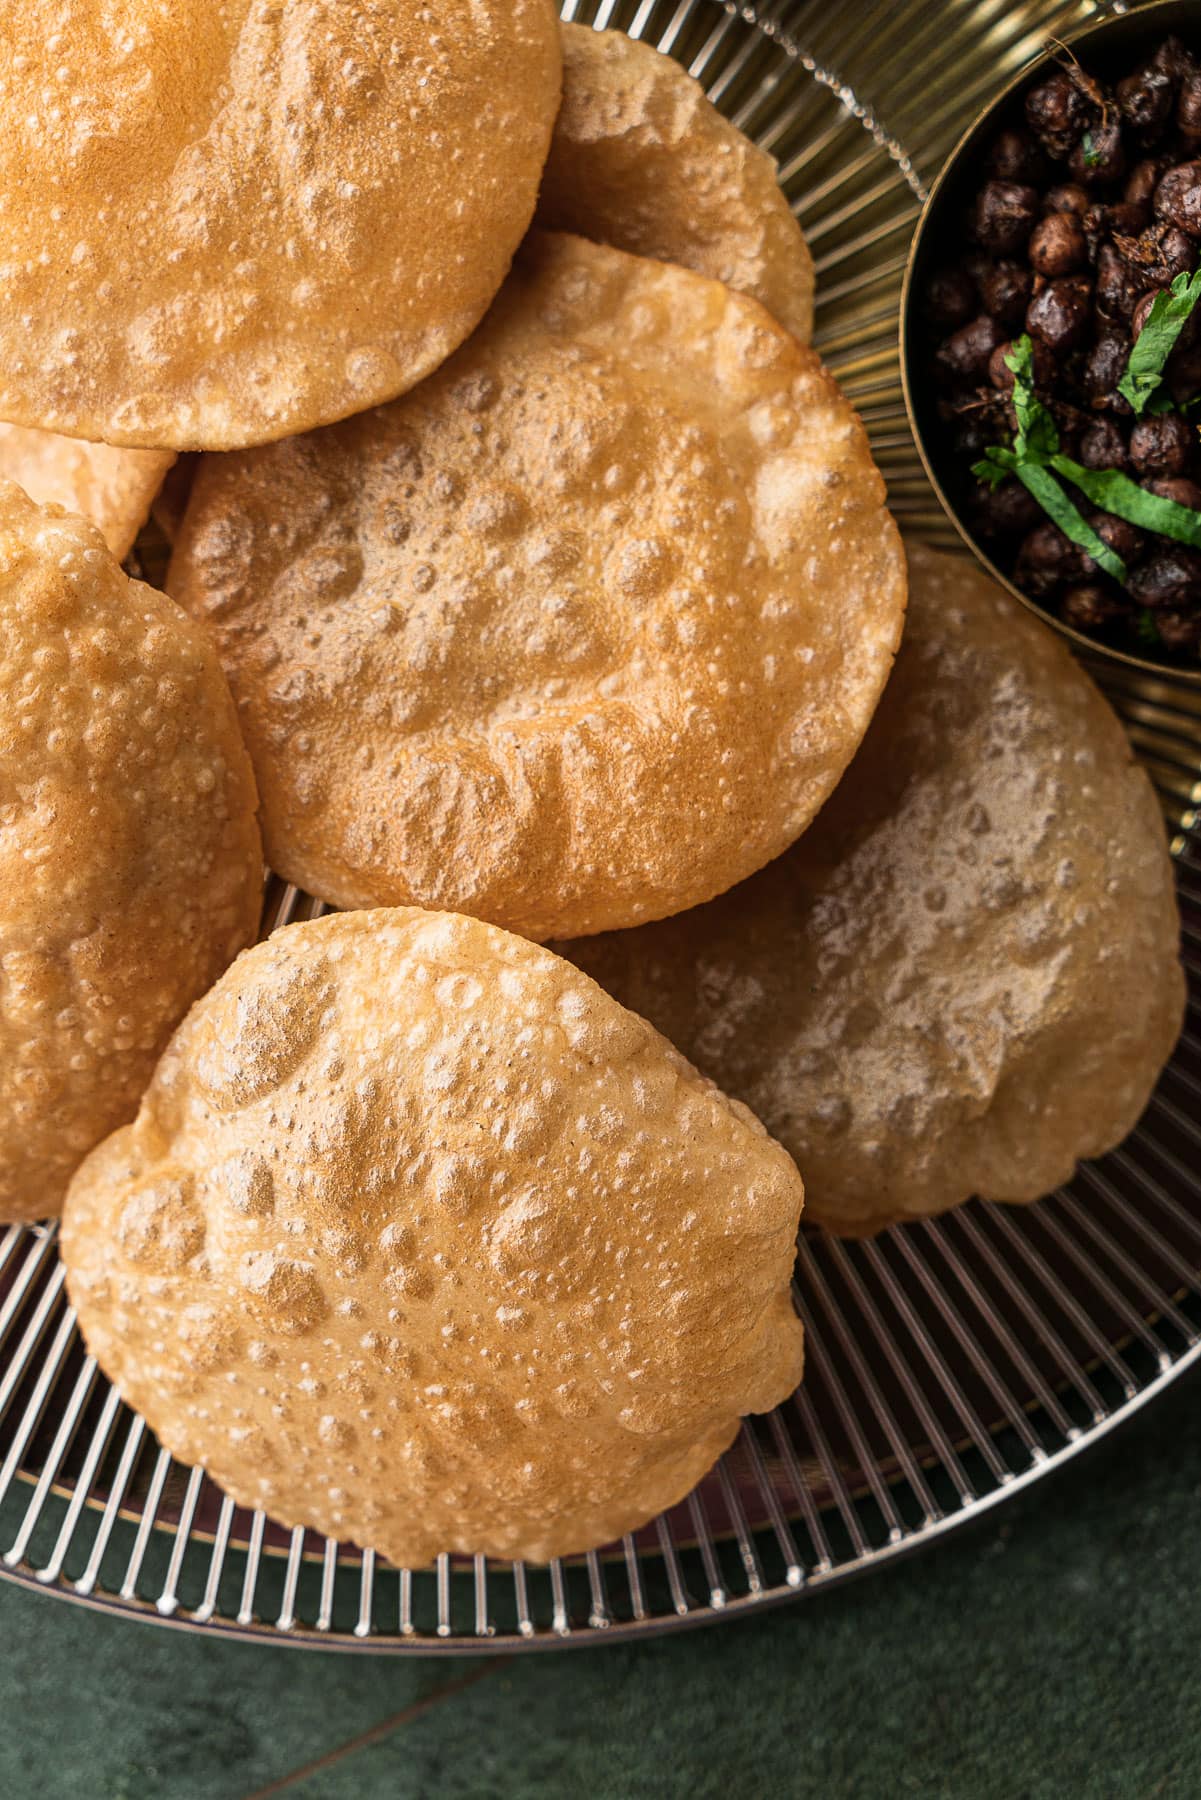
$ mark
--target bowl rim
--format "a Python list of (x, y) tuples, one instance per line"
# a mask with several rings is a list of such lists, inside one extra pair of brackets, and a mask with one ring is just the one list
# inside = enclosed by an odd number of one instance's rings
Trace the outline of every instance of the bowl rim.
[[(908, 422), (924, 471), (946, 516), (965, 545), (994, 580), (1029, 611), (1082, 651), (1158, 679), (1201, 686), (1201, 663), (1194, 667), (1137, 655), (1080, 632), (1025, 593), (995, 563), (978, 542), (948, 496), (925, 441), (911, 381), (910, 361), (915, 351), (915, 335), (911, 327), (916, 272), (923, 250), (927, 247), (940, 202), (962, 169), (964, 155), (986, 132), (988, 126), (1055, 58), (1054, 49), (1044, 49), (1027, 63), (986, 103), (957, 138), (932, 184), (910, 240), (901, 290), (899, 354), (901, 383)], [(1175, 17), (1186, 7), (1201, 28), (1201, 0), (1148, 0), (1131, 10), (1093, 21), (1056, 41), (1071, 49), (1112, 32), (1134, 36), (1140, 27), (1150, 38), (1165, 29), (1155, 21), (1167, 15)]]

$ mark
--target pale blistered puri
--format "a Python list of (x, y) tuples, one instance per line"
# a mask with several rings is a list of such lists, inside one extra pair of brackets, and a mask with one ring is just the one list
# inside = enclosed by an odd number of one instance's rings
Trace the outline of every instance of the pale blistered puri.
[(791, 1160), (742, 1106), (725, 1098), (647, 1025), (550, 952), (464, 917), (405, 911), (334, 916), (285, 929), (244, 956), (190, 1015), (163, 1058), (136, 1122), (99, 1147), (72, 1183), (61, 1235), (69, 1292), (91, 1352), (174, 1455), (205, 1468), (239, 1503), (417, 1566), (447, 1550), (540, 1560), (604, 1543), (681, 1499), (736, 1434), (740, 1415), (780, 1403), (801, 1378), (802, 1334), (788, 1294), (803, 1189)]
[(224, 679), (206, 634), (162, 595), (126, 579), (95, 528), (56, 509), (40, 510), (14, 485), (0, 481), (0, 1222), (45, 1217), (58, 1211), (71, 1172), (100, 1138), (133, 1116), (162, 1048), (187, 1009), (254, 935), (259, 918), (263, 867), (253, 779)]
[(563, 25), (563, 97), (539, 197), (536, 221), (546, 228), (574, 232), (624, 250), (682, 264), (758, 299), (805, 344), (813, 334), (814, 264), (798, 222), (778, 184), (776, 163), (716, 110), (697, 81), (669, 56), (619, 30), (601, 31), (571, 23)]
[(796, 1157), (806, 1177), (807, 1217), (836, 1232), (859, 1234), (903, 1218), (936, 1213), (977, 1193), (996, 1200), (1031, 1201), (1070, 1178), (1078, 1160), (1105, 1152), (1133, 1128), (1180, 1031), (1185, 994), (1172, 870), (1158, 803), (1114, 713), (1062, 644), (967, 561), (913, 548), (909, 620), (895, 671), (860, 753), (813, 827), (790, 852), (716, 903), (660, 925), (560, 947), (625, 1004), (643, 1013), (728, 1091), (745, 1100)]
[(561, 87), (558, 23), (550, 0), (11, 0), (0, 0), (0, 418), (130, 448), (225, 449), (262, 442), (346, 416), (406, 390), (436, 366), (471, 332), (499, 286), (532, 215)]
[(714, 895), (780, 852), (812, 819), (860, 741), (890, 668), (905, 608), (904, 556), (860, 422), (830, 375), (756, 302), (689, 271), (566, 236), (534, 234), (486, 322), (443, 369), (402, 400), (325, 431), (242, 455), (202, 461), (170, 571), (169, 589), (214, 631), (258, 776), (269, 859), (289, 879), (337, 905), (416, 904), (474, 914), (536, 939), (593, 932), (671, 913)]
[(56, 505), (87, 518), (99, 527), (113, 555), (120, 561), (128, 554), (176, 457), (172, 451), (122, 449), (0, 423), (0, 478), (14, 481), (39, 505)]

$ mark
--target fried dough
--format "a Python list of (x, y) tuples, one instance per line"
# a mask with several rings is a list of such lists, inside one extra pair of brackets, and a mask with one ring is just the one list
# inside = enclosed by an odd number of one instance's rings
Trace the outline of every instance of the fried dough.
[(259, 781), (269, 860), (287, 878), (339, 907), (410, 904), (469, 913), (536, 939), (589, 933), (675, 912), (719, 893), (781, 851), (812, 819), (860, 741), (887, 676), (903, 619), (904, 555), (857, 415), (820, 363), (755, 302), (695, 273), (566, 236), (534, 235), (487, 321), (450, 363), (405, 399), (323, 432), (238, 456), (201, 461), (167, 587), (214, 631)]
[(726, 1099), (642, 1022), (551, 953), (471, 919), (409, 910), (328, 917), (284, 929), (244, 956), (192, 1012), (165, 1055), (135, 1123), (98, 1148), (73, 1181), (61, 1235), (69, 1290), (90, 1350), (175, 1456), (203, 1467), (240, 1503), (418, 1566), (447, 1550), (540, 1560), (607, 1542), (681, 1499), (736, 1435), (740, 1414), (774, 1407), (800, 1380), (803, 1336), (788, 1293), (802, 1189), (792, 1162), (743, 1107)]
[(909, 622), (894, 673), (860, 753), (812, 829), (787, 854), (715, 903), (669, 922), (559, 947), (626, 1005), (645, 1015), (721, 1086), (749, 1104), (804, 1169), (808, 1219), (838, 1233), (866, 1234), (896, 1220), (935, 1214), (973, 1195), (1030, 1202), (1070, 1178), (1079, 1159), (1100, 1155), (1132, 1130), (1180, 1031), (1185, 995), (1173, 874), (1156, 796), (1111, 708), (1062, 644), (965, 559), (912, 549)]

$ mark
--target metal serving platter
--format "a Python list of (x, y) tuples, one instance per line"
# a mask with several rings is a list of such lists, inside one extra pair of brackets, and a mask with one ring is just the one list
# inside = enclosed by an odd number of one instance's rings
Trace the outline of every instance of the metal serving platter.
[[(797, 1302), (809, 1331), (805, 1387), (767, 1419), (757, 1419), (687, 1501), (621, 1544), (547, 1568), (444, 1558), (433, 1571), (406, 1571), (234, 1507), (204, 1475), (177, 1466), (86, 1358), (65, 1296), (52, 1228), (0, 1230), (0, 1575), (95, 1607), (211, 1634), (335, 1649), (426, 1653), (594, 1644), (747, 1614), (844, 1580), (940, 1537), (1077, 1454), (1179, 1376), (1201, 1349), (1201, 694), (1093, 660), (1157, 784), (1176, 856), (1191, 992), (1187, 1031), (1142, 1123), (1123, 1148), (1032, 1209), (972, 1205), (935, 1222), (891, 1230), (872, 1242), (841, 1244), (806, 1231), (799, 1248)], [(925, 190), (963, 125), (1050, 34), (1064, 35), (1106, 10), (1081, 0), (1005, 5), (1002, 0), (882, 0), (838, 7), (812, 0), (738, 10), (707, 0), (567, 0), (564, 16), (628, 30), (677, 56), (742, 128), (773, 153), (818, 261), (818, 343), (863, 414), (900, 520), (915, 533), (952, 542), (907, 430), (897, 356), (898, 302), (908, 245)], [(305, 897), (274, 883), (264, 929), (316, 910)]]

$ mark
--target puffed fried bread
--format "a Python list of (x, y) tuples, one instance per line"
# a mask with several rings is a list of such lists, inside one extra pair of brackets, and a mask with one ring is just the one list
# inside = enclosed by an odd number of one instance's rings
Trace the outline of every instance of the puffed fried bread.
[(861, 424), (831, 376), (757, 303), (693, 272), (572, 237), (534, 234), (486, 321), (454, 359), (402, 401), (289, 443), (201, 463), (169, 573), (168, 590), (213, 629), (258, 777), (270, 863), (291, 881), (339, 907), (410, 904), (469, 913), (537, 940), (613, 929), (684, 909), (722, 891), (783, 850), (812, 819), (860, 742), (891, 666), (906, 599), (904, 555)]
[(286, 928), (244, 955), (188, 1017), (162, 1060), (136, 1120), (91, 1155), (72, 1184), (61, 1234), (68, 1288), (91, 1352), (173, 1455), (206, 1469), (237, 1502), (417, 1566), (448, 1550), (538, 1560), (588, 1548), (635, 1528), (684, 1496), (736, 1434), (740, 1415), (774, 1407), (800, 1380), (803, 1336), (788, 1293), (803, 1188), (792, 1161), (747, 1111), (694, 1071), (656, 1032), (551, 953), (472, 919), (410, 910), (338, 915)]
[(699, 83), (668, 55), (624, 32), (563, 23), (563, 98), (540, 191), (536, 222), (545, 228), (573, 232), (630, 252), (682, 264), (756, 298), (803, 343), (813, 337), (814, 263), (801, 229), (779, 184), (776, 163), (713, 106)]
[(73, 1169), (102, 1137), (133, 1117), (162, 1049), (187, 1010), (256, 934), (263, 869), (252, 771), (239, 736), (232, 701), (207, 634), (163, 595), (126, 578), (95, 527), (54, 507), (40, 509), (15, 485), (0, 481), (0, 1222), (41, 1218), (57, 1212)]
[(1155, 793), (1111, 708), (1062, 643), (968, 561), (912, 546), (910, 616), (894, 673), (860, 753), (816, 823), (788, 853), (717, 902), (669, 922), (560, 947), (625, 1004), (646, 1015), (721, 1086), (750, 1105), (804, 1169), (808, 1218), (837, 1233), (865, 1234), (894, 1221), (935, 1214), (975, 1194), (1012, 1203), (1033, 1200), (1071, 1178), (1078, 1161), (1106, 1152), (1133, 1129), (1180, 1032), (1185, 996), (1172, 866)]
[(185, 0), (0, 0), (0, 249), (5, 303), (0, 312), (0, 419), (125, 447), (226, 450), (285, 436), (347, 416), (403, 392), (438, 366), (473, 330), (499, 287), (532, 216), (561, 88), (558, 20), (551, 0)]

